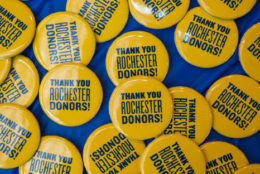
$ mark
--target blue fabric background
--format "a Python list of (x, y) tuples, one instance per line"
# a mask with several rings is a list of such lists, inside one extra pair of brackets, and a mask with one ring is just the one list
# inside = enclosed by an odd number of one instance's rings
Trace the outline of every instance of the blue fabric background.
[[(205, 95), (205, 93), (212, 83), (221, 77), (231, 74), (245, 74), (240, 64), (237, 51), (229, 61), (219, 67), (208, 69), (203, 69), (190, 65), (181, 58), (176, 48), (174, 41), (174, 36), (175, 26), (167, 29), (159, 30), (155, 30), (146, 28), (137, 23), (134, 18), (130, 15), (127, 25), (122, 33), (135, 30), (142, 30), (150, 32), (159, 38), (160, 38), (167, 48), (170, 56), (170, 67), (169, 72), (164, 82), (167, 87), (180, 86), (187, 86), (195, 89)], [(110, 80), (107, 74), (105, 66), (105, 61), (106, 53), (113, 40), (101, 44), (97, 44), (96, 54), (88, 67), (96, 73), (100, 79), (104, 90), (104, 101), (100, 110), (96, 117), (89, 122), (81, 126), (71, 128), (58, 125), (49, 119), (43, 112), (40, 106), (38, 97), (29, 109), (34, 113), (40, 124), (42, 135), (57, 135), (66, 138), (75, 144), (82, 153), (84, 144), (88, 137), (95, 129), (104, 124), (111, 122), (108, 111), (108, 103), (112, 92), (115, 87)], [(246, 155), (251, 163), (260, 163), (260, 132), (248, 138), (242, 139), (231, 139), (220, 135), (213, 130), (207, 140), (208, 141), (220, 140), (231, 143), (239, 147)], [(35, 15), (38, 24), (46, 16), (52, 13), (65, 10), (66, 0), (30, 0), (25, 3), (31, 8)], [(246, 30), (256, 23), (260, 21), (260, 2), (259, 0), (253, 10), (248, 14), (240, 19), (236, 20), (239, 30), (240, 40), (246, 31)], [(39, 71), (41, 79), (43, 78), (47, 71), (43, 69), (36, 59), (32, 50), (31, 45), (23, 54), (31, 58)], [(1, 170), (0, 168), (0, 174), (17, 174), (19, 169)], [(197, 0), (191, 0), (191, 8), (198, 6)]]

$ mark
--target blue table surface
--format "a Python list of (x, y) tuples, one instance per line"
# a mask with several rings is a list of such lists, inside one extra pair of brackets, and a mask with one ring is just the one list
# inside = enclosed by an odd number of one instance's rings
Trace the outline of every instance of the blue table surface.
[[(135, 19), (130, 15), (127, 25), (121, 34), (130, 31), (137, 30), (141, 30), (149, 32), (160, 38), (167, 48), (170, 56), (170, 69), (164, 83), (167, 87), (180, 86), (187, 86), (197, 90), (204, 95), (207, 90), (214, 81), (224, 76), (232, 74), (245, 74), (245, 73), (240, 64), (237, 50), (230, 60), (224, 64), (215, 68), (207, 69), (202, 69), (188, 64), (179, 54), (175, 46), (174, 37), (175, 26), (167, 29), (157, 30), (149, 29), (144, 27), (135, 21)], [(90, 122), (78, 127), (65, 127), (57, 124), (49, 119), (42, 110), (38, 98), (29, 109), (34, 113), (40, 124), (42, 135), (56, 135), (66, 138), (76, 145), (82, 153), (85, 142), (90, 134), (97, 128), (100, 126), (111, 122), (108, 110), (108, 104), (111, 94), (115, 87), (108, 77), (105, 66), (105, 59), (107, 51), (113, 40), (104, 43), (98, 44), (95, 55), (88, 67), (94, 71), (98, 76), (102, 84), (104, 92), (104, 101), (98, 114)], [(260, 132), (250, 137), (242, 139), (233, 139), (225, 137), (212, 130), (210, 135), (206, 141), (217, 141), (215, 140), (225, 141), (233, 144), (240, 148), (246, 155), (251, 163), (260, 163)], [(65, 11), (66, 4), (66, 0), (30, 0), (25, 3), (31, 8), (35, 15), (37, 23), (50, 14), (60, 11)], [(239, 30), (240, 39), (249, 28), (256, 23), (260, 22), (260, 2), (259, 0), (251, 12), (245, 16), (236, 20)], [(22, 53), (30, 58), (36, 66), (42, 79), (47, 72), (41, 66), (37, 61), (35, 57), (31, 46)], [(18, 168), (15, 169), (5, 170), (0, 170), (0, 174), (18, 174)], [(198, 6), (197, 0), (191, 0), (191, 8)]]

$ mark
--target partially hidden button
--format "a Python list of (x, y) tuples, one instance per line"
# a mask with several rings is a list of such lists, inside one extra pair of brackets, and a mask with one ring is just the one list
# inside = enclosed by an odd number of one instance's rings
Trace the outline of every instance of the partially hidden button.
[(11, 68), (12, 60), (11, 58), (3, 58), (5, 59), (0, 59), (0, 86), (2, 83), (7, 77)]

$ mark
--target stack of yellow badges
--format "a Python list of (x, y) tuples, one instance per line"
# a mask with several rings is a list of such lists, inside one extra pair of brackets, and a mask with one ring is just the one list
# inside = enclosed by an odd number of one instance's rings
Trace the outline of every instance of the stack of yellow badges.
[(149, 77), (135, 77), (125, 82), (120, 84), (114, 91), (110, 99), (109, 106), (109, 111), (111, 119), (114, 125), (119, 131), (123, 133), (128, 137), (132, 139), (140, 140), (144, 140), (155, 137), (161, 134), (166, 128), (170, 123), (173, 111), (173, 104), (171, 95), (166, 87), (159, 81), (153, 78)]
[(72, 12), (76, 13), (86, 19), (92, 28), (96, 36), (98, 42), (104, 42), (109, 40), (115, 37), (122, 31), (126, 24), (128, 19), (129, 11), (128, 7), (127, 0), (117, 0), (113, 1), (97, 0), (68, 0), (66, 10)]
[(203, 68), (208, 68), (215, 67), (224, 63), (232, 56), (236, 49), (238, 42), (238, 30), (235, 22), (231, 20), (223, 20), (212, 16), (208, 14), (202, 9), (200, 7), (196, 7), (188, 12), (182, 21), (177, 25), (175, 33), (175, 42), (178, 50), (180, 54), (186, 61), (195, 66)]
[(10, 58), (2, 58), (4, 59), (0, 59), (0, 86), (4, 80), (5, 80), (9, 73), (11, 67), (12, 59)]
[(251, 164), (253, 165), (249, 165), (241, 168), (237, 170), (234, 174), (256, 174), (260, 173), (260, 164)]
[(177, 22), (181, 20), (186, 13), (188, 9), (190, 4), (190, 0), (176, 0), (172, 1), (164, 0), (158, 1), (154, 0), (150, 1), (134, 0), (129, 0), (129, 4), (131, 13), (136, 20), (141, 24), (149, 28), (157, 29), (161, 29), (170, 27), (177, 23)]
[(250, 78), (246, 76), (240, 75), (231, 75), (220, 79), (213, 84), (208, 91), (206, 97), (210, 104), (213, 110), (214, 117), (213, 126), (216, 131), (225, 136), (232, 138), (242, 138), (250, 136), (259, 131), (260, 127), (260, 86), (257, 82)]
[(77, 126), (81, 125), (85, 123), (94, 117), (98, 111), (101, 105), (103, 98), (103, 94), (102, 87), (98, 78), (91, 70), (82, 65), (73, 63), (65, 63), (67, 64), (62, 64), (56, 67), (47, 73), (43, 79), (40, 87), (39, 96), (41, 106), (44, 111), (48, 117), (57, 123), (66, 126)]
[(38, 94), (39, 86), (39, 75), (37, 70), (35, 66), (30, 59), (21, 55), (20, 55), (13, 58), (13, 63), (11, 69), (7, 78), (1, 85), (0, 88), (0, 103), (13, 103), (28, 107), (32, 104)]
[(58, 65), (64, 63), (71, 63), (69, 62), (80, 63), (86, 65), (90, 62), (94, 54), (96, 45), (94, 33), (88, 23), (81, 17), (73, 13), (67, 12), (60, 12), (49, 15), (39, 24), (33, 46), (35, 55), (40, 64), (46, 69), (49, 70)]
[(37, 121), (32, 113), (23, 107), (17, 105), (11, 104), (1, 104), (0, 107), (0, 168), (14, 168), (19, 166), (23, 164), (29, 160), (33, 156), (37, 149), (40, 142), (40, 129)]
[(258, 23), (256, 24), (248, 30), (242, 39), (239, 50), (239, 53), (240, 61), (243, 67), (247, 74), (253, 78), (258, 81), (260, 81), (260, 23)]
[(168, 71), (169, 65), (169, 58), (167, 50), (163, 44), (158, 38), (151, 34), (146, 32), (140, 31), (133, 31), (124, 34), (116, 39), (110, 47), (107, 54), (106, 61), (106, 66), (108, 74), (113, 83), (117, 85), (121, 83), (134, 76), (149, 76), (154, 77), (161, 81), (164, 79)]
[(249, 12), (254, 6), (257, 1), (258, 0), (232, 0), (234, 1), (226, 0), (198, 0), (198, 1), (202, 8), (210, 14), (216, 17), (224, 19), (235, 19), (243, 16)]
[(23, 165), (19, 167), (19, 174), (37, 174), (41, 173), (60, 174), (82, 174), (83, 172), (83, 164), (80, 152), (78, 150), (71, 142), (61, 137), (53, 136), (46, 136), (42, 137), (40, 145), (38, 151), (37, 151), (32, 159)]
[[(239, 168), (249, 164), (249, 163), (246, 157), (242, 151), (235, 146), (231, 144), (224, 142), (211, 142), (205, 144), (201, 146), (201, 148), (204, 153), (207, 162), (206, 167), (207, 170), (206, 173), (213, 174), (218, 173), (229, 174), (233, 173)], [(245, 174), (247, 173), (242, 173)]]
[(1, 12), (0, 13), (0, 19), (2, 23), (4, 23), (5, 24), (1, 27), (0, 46), (0, 58), (7, 58), (12, 57), (19, 54), (27, 48), (31, 42), (34, 36), (35, 32), (36, 25), (34, 16), (32, 12), (25, 4), (18, 0), (1, 0), (0, 3)]
[(194, 140), (197, 144), (201, 144), (205, 140), (209, 134), (212, 127), (212, 114), (211, 109), (208, 103), (204, 97), (199, 93), (191, 88), (185, 87), (174, 87), (169, 89), (171, 93), (173, 98), (174, 110), (171, 122), (167, 128), (164, 132), (164, 134), (181, 134), (189, 138)]
[(83, 158), (85, 167), (88, 173), (95, 174), (101, 174), (105, 173), (114, 174), (118, 173), (119, 174), (140, 174), (140, 157), (145, 149), (145, 145), (143, 141), (138, 141), (130, 140), (121, 133), (116, 130), (112, 124), (108, 124), (102, 126), (97, 129), (89, 136), (87, 141), (84, 147)]
[(206, 165), (204, 155), (201, 150), (194, 142), (187, 138), (183, 136), (179, 135), (165, 135), (156, 139), (150, 144), (148, 146), (144, 152), (141, 158), (141, 173), (144, 174), (160, 174), (158, 173), (165, 174), (175, 173), (192, 174), (205, 174), (206, 170)]

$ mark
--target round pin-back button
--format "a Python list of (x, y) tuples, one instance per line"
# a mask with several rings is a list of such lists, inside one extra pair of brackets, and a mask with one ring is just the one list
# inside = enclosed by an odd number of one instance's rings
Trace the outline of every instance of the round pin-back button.
[(44, 77), (40, 86), (39, 95), (40, 103), (43, 110), (50, 119), (57, 123), (61, 125), (68, 126), (78, 126), (83, 124), (87, 122), (93, 118), (97, 113), (101, 105), (103, 98), (103, 92), (102, 87), (98, 78), (95, 73), (86, 67), (82, 65), (73, 63), (68, 63), (59, 65), (47, 73), (45, 77)]
[(104, 42), (112, 39), (118, 35), (124, 28), (128, 20), (129, 12), (127, 0), (117, 0), (113, 1), (97, 0), (68, 0), (67, 3), (66, 10), (72, 12), (76, 13), (81, 16), (86, 20), (87, 20), (90, 25), (92, 28), (96, 36), (97, 42)]
[(242, 1), (244, 0), (235, 1), (211, 0), (198, 0), (198, 1), (202, 8), (210, 14), (216, 17), (224, 19), (235, 19), (243, 16), (247, 14), (254, 6), (257, 1), (258, 0), (252, 0)]
[(206, 160), (206, 169), (207, 169), (206, 173), (233, 173), (239, 168), (249, 164), (247, 158), (242, 151), (235, 146), (231, 144), (224, 142), (216, 141), (218, 142), (210, 142), (205, 144), (201, 146), (201, 148), (204, 153)]
[(1, 84), (0, 89), (0, 103), (11, 103), (18, 104), (23, 106), (28, 107), (33, 103), (38, 94), (39, 86), (39, 75), (37, 70), (35, 66), (32, 61), (28, 58), (24, 56), (20, 55), (17, 56), (12, 59), (12, 66), (8, 76), (5, 81)]
[(30, 44), (33, 39), (35, 33), (36, 25), (35, 19), (33, 14), (31, 10), (22, 2), (18, 0), (1, 0), (0, 3), (1, 12), (0, 13), (0, 19), (2, 23), (1, 29), (0, 34), (1, 32), (0, 43), (0, 52), (1, 58), (6, 58), (14, 56), (19, 54), (27, 48)]
[(162, 29), (170, 27), (174, 25), (182, 19), (188, 10), (190, 4), (190, 0), (178, 0), (170, 1), (166, 0), (156, 1), (150, 1), (134, 0), (130, 0), (129, 5), (131, 13), (133, 16), (138, 22), (146, 27), (156, 29)]
[(199, 7), (190, 10), (180, 23), (179, 22), (176, 28), (175, 35), (175, 42), (178, 50), (181, 56), (189, 63), (195, 66), (203, 68), (210, 68), (218, 66), (226, 62), (234, 53), (236, 49), (238, 42), (239, 35), (238, 30), (236, 23), (232, 20), (223, 20), (212, 16), (208, 14), (202, 9)]
[(11, 68), (12, 59), (10, 58), (3, 58), (5, 59), (0, 59), (0, 86), (4, 80), (5, 80), (8, 75)]
[(215, 82), (210, 88), (207, 93), (206, 97), (210, 104), (213, 111), (213, 127), (216, 131), (225, 136), (232, 138), (244, 138), (250, 136), (259, 131), (260, 127), (260, 86), (257, 82), (250, 78), (246, 76), (240, 75), (231, 75), (222, 78)]
[(236, 171), (235, 172), (234, 174), (256, 174), (260, 173), (260, 164), (253, 164), (240, 168)]
[(154, 77), (161, 81), (164, 80), (169, 68), (169, 58), (168, 53), (164, 45), (158, 38), (151, 34), (147, 32), (139, 31), (133, 31), (124, 34), (116, 39), (109, 48), (106, 59), (106, 68), (109, 76), (113, 83), (117, 85), (123, 82), (132, 77), (137, 76), (149, 76)]
[(123, 135), (122, 133), (118, 132), (112, 124), (107, 124), (100, 127), (93, 132), (89, 137), (84, 146), (83, 159), (85, 167), (88, 173), (99, 174), (107, 173), (130, 174), (128, 173), (135, 174), (140, 174), (140, 158), (145, 148), (145, 142), (141, 141), (130, 140)]
[(256, 24), (248, 30), (242, 39), (241, 44), (240, 42), (239, 53), (240, 61), (243, 67), (247, 74), (253, 78), (258, 81), (260, 81), (260, 70), (259, 72), (260, 66), (260, 23), (258, 23)]
[(120, 84), (113, 92), (109, 104), (109, 111), (111, 119), (115, 127), (121, 132), (131, 139), (140, 140), (144, 140), (155, 137), (161, 134), (167, 127), (170, 123), (173, 111), (173, 104), (171, 95), (166, 87), (159, 81), (153, 78), (141, 76), (142, 77), (134, 77), (125, 82)]
[(83, 172), (83, 164), (80, 152), (78, 150), (71, 142), (64, 138), (56, 136), (45, 136), (41, 138), (41, 142), (39, 148), (31, 160), (19, 167), (19, 174), (32, 174), (45, 173), (66, 174), (82, 174)]
[(174, 110), (171, 123), (169, 125), (163, 133), (166, 134), (180, 134), (194, 140), (198, 144), (200, 144), (205, 141), (205, 140), (209, 134), (212, 127), (212, 114), (210, 106), (205, 98), (201, 94), (194, 90), (190, 88), (186, 87), (174, 87), (169, 89), (172, 95), (173, 100)]
[(156, 139), (150, 144), (148, 146), (141, 157), (141, 173), (144, 174), (158, 174), (164, 172), (165, 174), (170, 173), (195, 173), (202, 174), (206, 172), (206, 164), (204, 156), (200, 148), (191, 140), (181, 135), (174, 134), (176, 135), (164, 135)]
[(28, 161), (33, 156), (37, 149), (40, 142), (40, 130), (39, 125), (33, 114), (28, 110), (21, 106), (13, 104), (0, 104), (0, 168), (5, 168), (5, 169), (18, 167)]
[(58, 12), (50, 15), (43, 20), (38, 26), (33, 46), (34, 52), (37, 59), (40, 63), (45, 69), (49, 70), (60, 64), (65, 63), (80, 63), (84, 65), (89, 64), (94, 54), (96, 46), (95, 36), (91, 28), (87, 22), (81, 17), (76, 14), (69, 12)]

